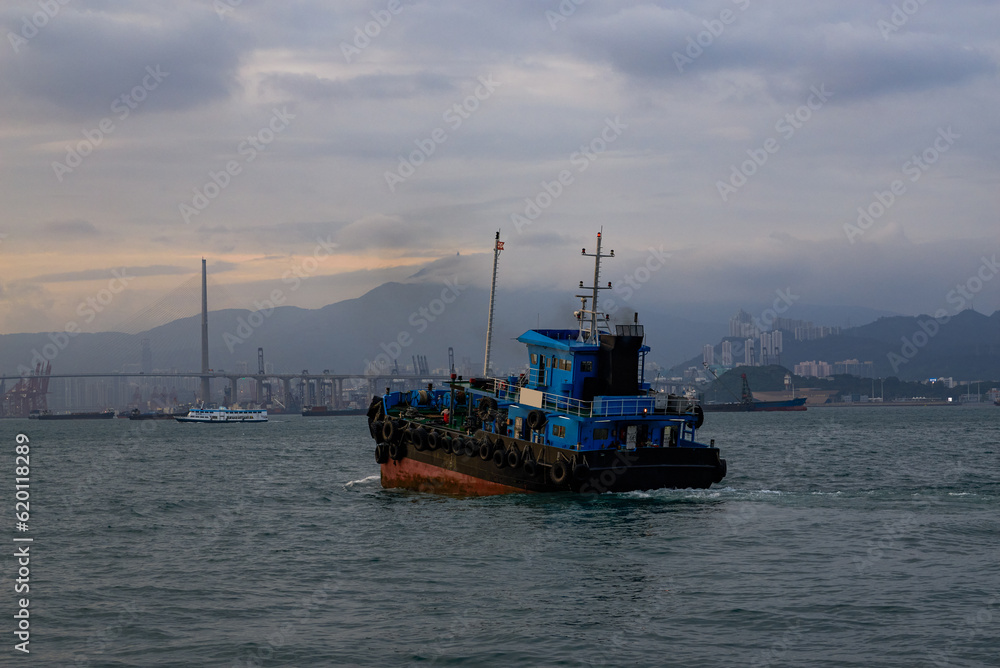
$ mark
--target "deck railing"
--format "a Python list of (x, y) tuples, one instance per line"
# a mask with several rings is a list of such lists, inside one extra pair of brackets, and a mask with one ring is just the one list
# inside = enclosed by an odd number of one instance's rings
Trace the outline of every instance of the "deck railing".
[[(599, 397), (592, 401), (586, 401), (544, 391), (541, 395), (543, 409), (558, 411), (583, 417), (609, 417), (647, 414), (670, 415), (682, 414), (690, 411), (698, 401), (679, 396), (671, 398), (661, 394), (645, 396)], [(490, 394), (500, 401), (520, 402), (520, 386), (495, 377), (476, 389)]]

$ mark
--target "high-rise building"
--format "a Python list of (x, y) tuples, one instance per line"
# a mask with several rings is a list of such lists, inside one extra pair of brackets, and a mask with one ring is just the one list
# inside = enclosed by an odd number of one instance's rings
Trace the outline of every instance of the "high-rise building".
[(755, 341), (751, 338), (747, 338), (744, 345), (744, 364), (747, 366), (755, 366), (754, 356), (755, 350)]
[(721, 347), (722, 365), (726, 367), (733, 367), (732, 342), (727, 340), (722, 342)]
[(730, 337), (755, 337), (758, 333), (758, 329), (753, 320), (753, 317), (748, 313), (740, 309), (736, 315), (731, 318), (730, 323)]
[(795, 365), (793, 370), (796, 375), (804, 377), (826, 377), (832, 375), (832, 368), (830, 364), (822, 361), (807, 361)]
[(832, 366), (832, 374), (844, 374), (867, 378), (874, 377), (874, 366), (872, 361), (861, 362), (856, 359), (850, 359), (839, 362), (835, 362)]
[(707, 365), (714, 365), (714, 347), (710, 344), (706, 344), (703, 349), (703, 363)]

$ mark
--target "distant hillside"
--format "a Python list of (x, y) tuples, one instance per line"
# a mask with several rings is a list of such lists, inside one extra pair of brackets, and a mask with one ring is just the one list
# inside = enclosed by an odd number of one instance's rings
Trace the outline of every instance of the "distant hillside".
[[(832, 363), (850, 359), (873, 362), (875, 375), (879, 377), (897, 377), (903, 380), (921, 380), (937, 377), (951, 377), (962, 379), (1000, 378), (1000, 311), (988, 316), (969, 310), (958, 313), (943, 325), (939, 325), (929, 316), (906, 317), (902, 316), (883, 317), (869, 324), (844, 330), (838, 335), (812, 341), (795, 341), (790, 332), (785, 334), (781, 365), (790, 368), (804, 361), (823, 361)], [(674, 368), (673, 372), (678, 373), (691, 366), (701, 367), (702, 358), (700, 354)], [(716, 345), (716, 356), (721, 354), (721, 347)]]
[[(330, 370), (340, 373), (362, 373), (367, 362), (397, 359), (400, 367), (410, 366), (413, 355), (425, 355), (431, 368), (447, 368), (447, 349), (453, 346), (457, 365), (467, 358), (472, 373), (482, 372), (489, 292), (479, 288), (449, 288), (445, 283), (386, 283), (359, 297), (312, 310), (280, 305), (269, 313), (233, 309), (209, 312), (211, 368), (234, 370), (239, 362), (246, 362), (251, 373), (257, 369), (257, 347), (264, 347), (265, 361), (281, 372)], [(200, 370), (200, 315), (180, 319), (138, 334), (108, 333), (80, 334), (72, 338), (44, 333), (0, 335), (0, 372), (13, 376), (43, 355), (52, 358), (53, 373), (109, 372), (140, 364), (142, 339), (149, 339), (154, 369)], [(575, 327), (572, 311), (580, 305), (570, 292), (546, 290), (497, 291), (493, 352), (494, 368), (501, 371), (517, 369), (526, 362), (524, 348), (515, 338), (533, 326)], [(668, 367), (725, 333), (724, 325), (695, 323), (668, 313), (641, 313), (653, 351), (647, 361)]]

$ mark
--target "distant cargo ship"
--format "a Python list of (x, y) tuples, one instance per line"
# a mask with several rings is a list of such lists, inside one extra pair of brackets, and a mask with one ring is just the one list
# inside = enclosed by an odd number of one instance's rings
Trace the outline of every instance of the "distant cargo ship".
[(338, 409), (327, 406), (305, 406), (301, 412), (301, 416), (347, 416), (366, 415), (368, 409), (360, 408), (344, 408)]
[(115, 417), (115, 412), (112, 410), (97, 412), (81, 412), (59, 413), (51, 413), (48, 411), (32, 411), (29, 415), (29, 419), (48, 420), (66, 420), (89, 419), (110, 419)]
[(128, 415), (128, 419), (133, 420), (170, 420), (175, 418), (175, 415), (171, 413), (157, 412), (140, 412), (138, 408), (134, 408)]
[(806, 411), (806, 398), (798, 398), (783, 401), (754, 401), (748, 404), (743, 402), (723, 403), (710, 403), (702, 404), (702, 407), (705, 412), (762, 412), (785, 411)]
[(705, 403), (701, 405), (705, 412), (764, 412), (787, 411), (805, 411), (807, 398), (803, 397), (785, 400), (771, 401), (761, 401), (754, 398), (747, 379), (746, 374), (742, 374), (743, 390), (740, 402), (724, 403)]

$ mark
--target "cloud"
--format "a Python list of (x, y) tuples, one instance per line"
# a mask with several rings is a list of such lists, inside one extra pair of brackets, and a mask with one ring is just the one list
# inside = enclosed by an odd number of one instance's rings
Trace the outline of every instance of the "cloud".
[(440, 238), (433, 226), (414, 224), (398, 216), (373, 215), (361, 218), (341, 228), (335, 235), (335, 240), (343, 251), (377, 251), (390, 255), (419, 255), (430, 245)]
[[(573, 46), (580, 57), (600, 57), (625, 74), (646, 85), (676, 85), (680, 83), (702, 86), (706, 76), (732, 78), (736, 72), (759, 77), (768, 94), (779, 101), (793, 98), (811, 86), (824, 83), (837, 91), (838, 103), (850, 99), (870, 99), (901, 92), (914, 92), (951, 87), (975, 77), (996, 75), (997, 60), (986, 51), (971, 45), (953, 35), (903, 34), (886, 41), (875, 27), (875, 23), (847, 22), (840, 16), (823, 17), (822, 11), (807, 24), (781, 19), (763, 3), (753, 3), (744, 12), (732, 7), (734, 21), (725, 27), (718, 20), (719, 11), (692, 13), (646, 5), (624, 8), (613, 15), (583, 18)], [(707, 23), (713, 24), (718, 34), (713, 35)]]
[(68, 221), (55, 221), (42, 224), (40, 231), (44, 234), (49, 234), (54, 235), (58, 238), (80, 238), (95, 237), (101, 235), (96, 227), (88, 221), (82, 220), (70, 220)]
[[(29, 280), (38, 283), (54, 283), (101, 280), (105, 279), (109, 280), (115, 276), (110, 269), (91, 269), (89, 270), (47, 274), (36, 276)], [(155, 265), (153, 266), (120, 268), (128, 276), (162, 276), (192, 274), (191, 268), (169, 265)], [(222, 266), (214, 271), (224, 271), (234, 267), (231, 263), (217, 262), (212, 264), (213, 269), (220, 265)]]
[(455, 92), (457, 88), (449, 77), (437, 73), (421, 72), (410, 74), (388, 74), (384, 73), (359, 76), (340, 80), (336, 80), (305, 73), (279, 73), (264, 74), (260, 83), (263, 94), (280, 95), (303, 101), (321, 101), (355, 99), (390, 100), (405, 100), (413, 97)]
[[(87, 11), (69, 4), (15, 54), (9, 47), (0, 51), (0, 97), (4, 111), (25, 120), (39, 113), (78, 120), (96, 120), (113, 116), (114, 101), (141, 85), (149, 67), (164, 73), (163, 79), (142, 103), (143, 111), (186, 110), (228, 98), (238, 87), (237, 76), (241, 58), (251, 46), (239, 29), (221, 22), (208, 3), (201, 7), (184, 2), (170, 10), (153, 5), (133, 6), (127, 11)], [(7, 11), (4, 22), (10, 30), (19, 28), (20, 15)]]
[[(651, 245), (673, 252), (671, 260), (636, 297), (714, 304), (764, 300), (779, 287), (801, 288), (811, 302), (857, 303), (898, 312), (926, 311), (975, 266), (996, 229), (1000, 31), (994, 3), (975, 0), (925, 3), (898, 31), (883, 37), (876, 23), (892, 14), (892, 1), (844, 0), (833, 3), (629, 0), (577, 3), (532, 0), (471, 4), (462, 0), (411, 0), (348, 62), (340, 48), (386, 4), (361, 1), (242, 2), (220, 18), (210, 0), (71, 1), (20, 49), (0, 48), (0, 192), (10, 235), (1, 246), (6, 298), (33, 285), (40, 290), (4, 315), (3, 327), (17, 328), (19, 308), (27, 323), (61, 325), (113, 267), (132, 265), (148, 279), (114, 303), (122, 317), (197, 274), (199, 257), (207, 257), (221, 283), (253, 301), (282, 286), (281, 275), (313, 253), (319, 239), (338, 245), (333, 259), (287, 298), (295, 305), (314, 308), (373, 288), (379, 282), (430, 279), (457, 266), (471, 285), (489, 285), (492, 236), (499, 227), (507, 244), (497, 277), (505, 287), (575, 286), (593, 270), (578, 255), (602, 226), (618, 258), (602, 267), (617, 286)], [(905, 179), (906, 194), (853, 246), (842, 229), (896, 180)], [(157, 66), (170, 73), (124, 123), (109, 106)], [(682, 73), (672, 58), (727, 8), (737, 16)], [(251, 160), (239, 147), (285, 105), (295, 121)], [(961, 138), (914, 181), (902, 165), (932, 146), (940, 128), (951, 128)], [(184, 225), (177, 207), (214, 178), (228, 182), (192, 225)], [(502, 84), (456, 125), (444, 115), (473, 94), (482, 75)], [(0, 6), (0, 29), (17, 31), (24, 16), (38, 11), (37, 0), (20, 0)], [(390, 191), (385, 177), (414, 154), (420, 168)], [(59, 181), (52, 166), (80, 148), (83, 163)], [(717, 186), (736, 171), (754, 173), (724, 201)], [(824, 84), (834, 97), (820, 109), (805, 109), (811, 88)], [(600, 138), (608, 119), (619, 117), (628, 128), (611, 144)], [(86, 145), (101, 119), (112, 115), (116, 128), (93, 147)], [(790, 134), (778, 129), (781, 120), (803, 111), (810, 119)], [(519, 234), (511, 215), (528, 212), (529, 204), (540, 214)], [(769, 137), (781, 144), (761, 166), (757, 161)], [(545, 14), (576, 7), (554, 26)], [(984, 290), (975, 303), (986, 310), (994, 298)], [(241, 171), (230, 179), (221, 175), (231, 160)], [(556, 186), (563, 170), (573, 182)]]

